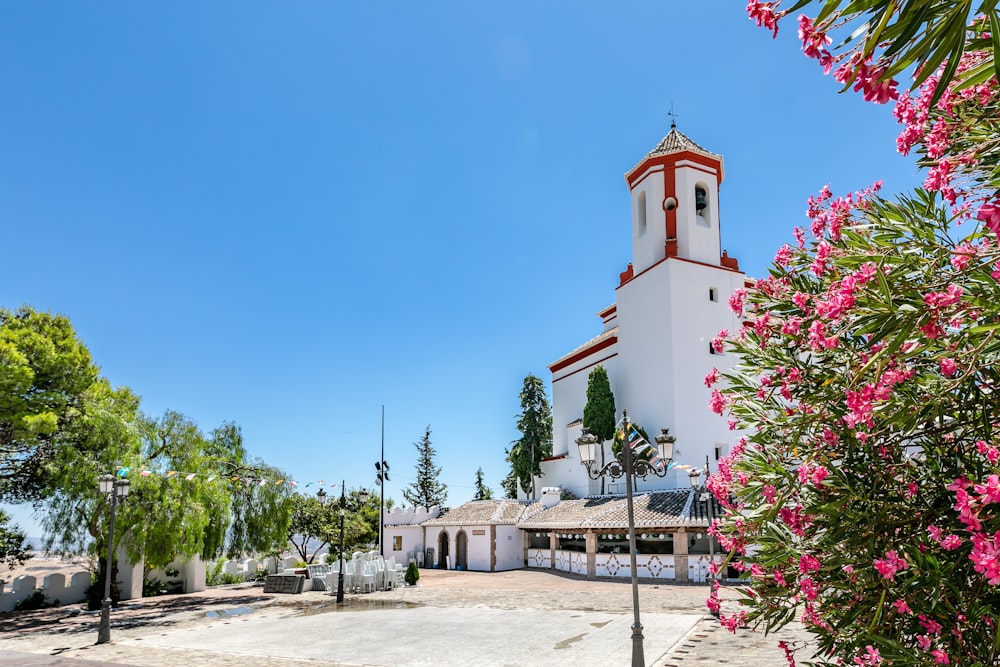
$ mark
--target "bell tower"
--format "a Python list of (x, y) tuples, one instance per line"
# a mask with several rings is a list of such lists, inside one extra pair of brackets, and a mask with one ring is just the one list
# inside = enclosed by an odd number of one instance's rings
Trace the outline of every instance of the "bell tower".
[(633, 254), (632, 267), (621, 276), (624, 282), (666, 258), (674, 257), (736, 270), (735, 261), (721, 254), (719, 203), (719, 188), (724, 176), (722, 156), (706, 150), (681, 133), (672, 121), (670, 131), (638, 164), (624, 175), (631, 194)]

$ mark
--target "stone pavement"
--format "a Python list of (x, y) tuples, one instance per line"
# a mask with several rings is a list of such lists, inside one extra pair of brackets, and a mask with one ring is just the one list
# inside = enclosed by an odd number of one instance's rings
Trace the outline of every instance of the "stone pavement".
[[(261, 588), (247, 585), (214, 589), (197, 595), (153, 597), (112, 611), (112, 644), (94, 646), (98, 614), (66, 608), (0, 616), (0, 666), (35, 665), (86, 667), (121, 665), (207, 667), (324, 667), (462, 665), (509, 667), (598, 661), (608, 664), (630, 664), (631, 587), (624, 581), (593, 581), (537, 570), (489, 573), (422, 570), (419, 587), (348, 597), (340, 607), (330, 596), (316, 591), (298, 595), (264, 595)], [(705, 613), (706, 585), (641, 584), (639, 593), (646, 662), (650, 667), (684, 667), (689, 665), (741, 663), (742, 667), (779, 667), (786, 664), (776, 641), (804, 642), (806, 635), (799, 627), (766, 637), (744, 630), (733, 636)], [(732, 604), (733, 592), (723, 588), (724, 609)]]

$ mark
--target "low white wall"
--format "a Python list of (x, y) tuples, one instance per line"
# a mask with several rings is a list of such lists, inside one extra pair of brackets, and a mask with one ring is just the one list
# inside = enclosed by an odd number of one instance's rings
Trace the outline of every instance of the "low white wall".
[(45, 576), (40, 587), (35, 576), (23, 575), (4, 585), (0, 594), (0, 612), (9, 612), (14, 611), (16, 605), (33, 594), (36, 589), (41, 588), (44, 594), (50, 602), (58, 601), (59, 605), (75, 604), (85, 599), (91, 576), (89, 572), (78, 572), (74, 573), (67, 584), (65, 574), (55, 573)]

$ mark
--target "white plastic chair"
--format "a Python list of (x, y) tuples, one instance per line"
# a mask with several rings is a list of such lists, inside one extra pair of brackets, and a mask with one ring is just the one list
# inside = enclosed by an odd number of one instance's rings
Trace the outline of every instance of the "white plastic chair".
[(374, 589), (378, 591), (385, 590), (385, 562), (380, 556), (370, 561), (372, 562), (375, 578)]
[(374, 564), (370, 561), (365, 560), (360, 563), (362, 567), (361, 572), (359, 588), (360, 592), (365, 593), (374, 591), (376, 578)]
[(383, 590), (390, 590), (396, 588), (396, 568), (395, 557), (390, 557), (384, 561), (383, 582)]

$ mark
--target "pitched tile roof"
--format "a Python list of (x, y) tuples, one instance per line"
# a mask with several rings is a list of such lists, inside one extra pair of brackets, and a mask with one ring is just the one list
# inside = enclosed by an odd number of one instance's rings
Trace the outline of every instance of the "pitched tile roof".
[[(569, 530), (593, 528), (627, 528), (627, 499), (623, 496), (597, 496), (576, 500), (563, 500), (553, 507), (518, 521), (518, 527), (527, 530)], [(640, 493), (634, 495), (634, 515), (636, 528), (706, 527), (708, 523), (706, 502), (694, 503), (694, 492), (689, 489), (675, 489), (671, 490)], [(722, 513), (716, 504), (715, 511)]]
[(541, 505), (536, 501), (522, 501), (509, 499), (470, 501), (451, 510), (444, 515), (422, 522), (424, 526), (494, 525), (515, 525), (528, 508), (532, 505)]
[(686, 151), (693, 152), (717, 160), (721, 163), (724, 158), (720, 155), (706, 150), (679, 131), (672, 125), (670, 131), (647, 155), (628, 171), (626, 175), (633, 173), (642, 163), (651, 158)]

